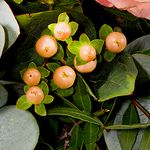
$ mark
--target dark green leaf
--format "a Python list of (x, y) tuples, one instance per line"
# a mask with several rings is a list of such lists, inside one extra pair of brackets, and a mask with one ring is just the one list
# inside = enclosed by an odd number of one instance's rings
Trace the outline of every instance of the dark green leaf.
[(41, 78), (45, 78), (49, 76), (50, 72), (50, 71), (43, 67), (38, 67), (37, 69), (39, 70), (41, 74)]
[[(99, 102), (102, 101), (108, 100), (112, 98), (125, 95), (129, 95), (134, 91), (135, 85), (135, 81), (137, 74), (137, 69), (135, 65), (131, 56), (126, 52), (120, 52), (111, 63), (107, 62), (104, 63), (100, 72), (92, 75), (94, 85), (93, 85), (95, 93), (98, 97), (99, 98)], [(97, 71), (99, 71), (98, 69)]]
[(91, 110), (91, 101), (87, 91), (86, 92), (85, 86), (81, 78), (79, 78), (81, 77), (77, 75), (76, 79), (75, 92), (72, 96), (73, 98), (74, 104), (81, 110), (86, 110), (90, 112)]
[(106, 38), (112, 31), (113, 33), (113, 29), (108, 25), (104, 24), (100, 29), (99, 31), (99, 35), (100, 39), (105, 40), (106, 40)]
[(140, 143), (139, 149), (137, 150), (148, 150), (150, 146), (150, 133), (149, 135), (150, 131), (150, 126), (146, 128), (142, 137), (142, 139)]
[(28, 65), (28, 69), (33, 68), (37, 68), (36, 64), (33, 62), (32, 62)]
[(78, 119), (91, 123), (96, 124), (102, 126), (103, 126), (102, 122), (96, 117), (92, 114), (87, 111), (83, 110), (85, 111), (81, 111), (77, 109), (73, 108), (66, 108), (60, 107), (62, 108), (56, 108), (50, 109), (47, 111), (47, 115), (56, 115), (67, 116)]
[(63, 96), (61, 97), (66, 97), (72, 95), (74, 92), (74, 87), (73, 87), (66, 89), (62, 89), (58, 88), (57, 91), (58, 95)]
[[(138, 129), (134, 129), (130, 130), (121, 130), (120, 136), (121, 146), (123, 150), (127, 150), (131, 149), (135, 141), (138, 131)], [(131, 103), (130, 103), (123, 116), (122, 120), (122, 124), (125, 125), (130, 125), (134, 124), (139, 123), (139, 120), (137, 112), (134, 105)]]
[(50, 90), (50, 91), (54, 91), (59, 88), (58, 87), (53, 81), (53, 80), (52, 78), (49, 82), (50, 88), (49, 86)]
[(60, 65), (56, 63), (47, 63), (46, 65), (49, 70), (53, 72), (59, 67), (60, 67)]
[(113, 53), (109, 51), (106, 49), (105, 50), (103, 54), (104, 59), (109, 62), (110, 62), (114, 59), (117, 54), (118, 53)]
[(28, 101), (26, 97), (26, 95), (22, 95), (17, 101), (16, 106), (16, 108), (21, 110), (25, 110), (31, 107), (33, 104)]

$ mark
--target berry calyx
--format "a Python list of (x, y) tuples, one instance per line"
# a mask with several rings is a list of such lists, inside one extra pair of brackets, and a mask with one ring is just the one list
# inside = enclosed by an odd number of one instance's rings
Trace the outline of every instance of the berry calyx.
[(27, 100), (33, 104), (39, 104), (43, 101), (44, 97), (44, 94), (41, 88), (36, 86), (33, 86), (30, 88), (29, 89), (26, 93)]
[(89, 45), (85, 45), (81, 47), (80, 51), (80, 55), (81, 59), (88, 62), (96, 58), (96, 51), (94, 47), (93, 49), (93, 47)]
[(71, 27), (69, 26), (70, 25), (64, 22), (60, 22), (56, 24), (54, 28), (54, 34), (56, 38), (60, 40), (64, 40), (68, 38), (71, 34)]
[(106, 46), (108, 50), (114, 53), (118, 53), (124, 50), (127, 44), (127, 40), (124, 34), (119, 32), (111, 32), (106, 38)]
[(76, 73), (75, 72), (71, 67), (67, 66), (60, 66), (62, 67), (58, 67), (54, 72), (53, 77), (53, 81), (58, 87), (62, 89), (66, 89), (72, 86), (74, 83), (76, 77)]
[(83, 65), (78, 65), (77, 67), (76, 63), (76, 59), (74, 59), (74, 64), (75, 68), (78, 72), (85, 73), (89, 73), (93, 71), (96, 67), (97, 63), (97, 59), (90, 61), (87, 63)]
[(38, 41), (36, 42), (35, 47), (36, 50), (39, 55), (46, 58), (52, 57), (57, 51), (58, 48), (56, 40), (51, 36), (49, 35), (42, 35), (44, 36), (40, 37)]
[(40, 82), (41, 74), (38, 70), (34, 68), (29, 68), (31, 69), (26, 70), (24, 74), (23, 75), (23, 79), (26, 84), (31, 86), (36, 85)]

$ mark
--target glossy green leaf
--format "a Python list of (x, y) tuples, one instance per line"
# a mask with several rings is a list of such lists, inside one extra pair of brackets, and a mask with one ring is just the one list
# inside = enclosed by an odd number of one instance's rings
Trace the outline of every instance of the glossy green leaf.
[(106, 40), (106, 38), (112, 31), (113, 33), (113, 29), (111, 28), (112, 27), (106, 24), (105, 24), (100, 28), (99, 32), (99, 36), (101, 38), (99, 39)]
[(52, 23), (48, 25), (48, 29), (52, 31), (53, 31), (56, 24), (57, 23)]
[(58, 95), (63, 96), (61, 97), (66, 97), (72, 95), (74, 92), (74, 87), (71, 87), (67, 89), (62, 89), (58, 88), (57, 91)]
[(87, 91), (85, 88), (85, 86), (81, 78), (79, 78), (81, 77), (77, 75), (76, 79), (75, 92), (72, 96), (74, 104), (81, 110), (86, 110), (90, 112), (91, 110), (91, 101)]
[(82, 139), (85, 145), (87, 150), (89, 150), (94, 149), (92, 148), (96, 146), (96, 142), (99, 129), (99, 126), (95, 124), (89, 123), (87, 122), (84, 127), (82, 137)]
[(58, 16), (58, 22), (62, 22), (69, 23), (69, 17), (66, 12), (62, 13)]
[(8, 93), (4, 86), (1, 84), (0, 85), (0, 107), (4, 106), (6, 104), (8, 97)]
[(139, 123), (138, 124), (126, 125), (118, 125), (106, 126), (105, 129), (119, 129), (117, 130), (126, 129), (135, 129), (149, 126), (150, 124), (144, 124), (140, 123), (142, 124)]
[(146, 128), (142, 137), (142, 139), (140, 143), (139, 149), (137, 150), (148, 150), (150, 146), (150, 133), (149, 135), (150, 131), (150, 126)]
[(79, 41), (81, 45), (83, 45), (90, 44), (90, 40), (88, 36), (84, 33), (82, 33), (79, 38)]
[(22, 0), (12, 0), (18, 4), (19, 4), (24, 1)]
[(34, 104), (34, 110), (38, 115), (42, 116), (46, 116), (46, 109), (43, 103), (39, 103), (41, 104)]
[(82, 130), (80, 126), (76, 126), (73, 130), (71, 134), (71, 138), (69, 143), (69, 147), (73, 146), (77, 148), (81, 149), (83, 144), (82, 137)]
[[(0, 133), (1, 136), (0, 141), (0, 149), (7, 150), (28, 150), (33, 150), (35, 147), (38, 141), (39, 137), (39, 127), (35, 118), (29, 111), (25, 110), (20, 110), (16, 109), (15, 105), (11, 105), (3, 107), (0, 110)], [(12, 142), (7, 142), (10, 141)]]
[[(93, 74), (92, 77), (91, 81), (95, 84), (93, 85), (95, 93), (99, 99), (99, 102), (111, 99), (112, 98), (120, 96), (129, 95), (134, 91), (135, 85), (135, 80), (138, 72), (136, 67), (131, 56), (126, 52), (120, 52), (111, 63), (107, 62), (104, 63), (100, 72), (97, 72), (97, 74)], [(100, 70), (95, 70), (98, 71)]]
[(41, 83), (37, 85), (37, 86), (41, 88), (44, 94), (44, 95), (48, 95), (49, 91), (49, 88), (47, 84), (45, 83), (47, 82), (41, 81)]
[(66, 108), (60, 107), (62, 108), (56, 108), (50, 109), (47, 111), (47, 115), (54, 115), (67, 116), (78, 119), (88, 122), (102, 126), (103, 126), (102, 122), (96, 117), (92, 114), (87, 111), (83, 110), (85, 111), (81, 111), (77, 109), (71, 108)]
[(100, 54), (102, 50), (104, 43), (104, 41), (100, 39), (95, 39), (91, 41), (90, 44), (93, 48), (94, 47), (98, 55), (99, 54)]
[(57, 42), (58, 48), (57, 52), (54, 56), (50, 57), (55, 60), (61, 60), (64, 56), (64, 50), (60, 43)]
[(82, 46), (80, 42), (78, 41), (72, 41), (72, 42), (68, 44), (68, 49), (71, 53), (77, 55), (75, 54), (79, 54), (79, 52)]
[(5, 33), (4, 29), (0, 23), (0, 58), (1, 56), (4, 48), (5, 42)]
[(39, 67), (41, 66), (37, 67), (37, 68), (40, 72), (41, 74), (41, 78), (45, 78), (49, 76), (50, 72), (50, 71), (43, 67)]
[(21, 110), (25, 110), (31, 107), (33, 104), (28, 101), (26, 97), (26, 95), (22, 95), (17, 101), (16, 106), (16, 108)]
[(53, 72), (59, 67), (60, 67), (60, 65), (56, 63), (47, 63), (46, 65), (49, 70)]
[(70, 36), (66, 39), (65, 40), (68, 45), (71, 41), (72, 43), (72, 37)]
[(71, 36), (73, 36), (76, 32), (78, 28), (78, 23), (77, 23), (73, 21), (71, 21), (70, 23), (69, 21), (69, 25), (71, 28)]
[(5, 33), (8, 33), (4, 36), (6, 36), (5, 39), (5, 43), (4, 52), (15, 42), (18, 37), (20, 33), (20, 29), (18, 24), (12, 11), (9, 6), (5, 1), (1, 0), (0, 1), (0, 23), (3, 27), (5, 29)]
[(52, 95), (45, 95), (43, 102), (45, 104), (49, 104), (53, 102), (54, 98)]
[(103, 54), (104, 59), (109, 62), (110, 62), (114, 59), (117, 54), (118, 53), (113, 53), (109, 51), (106, 49), (105, 50)]
[[(138, 131), (138, 129), (134, 129), (130, 130), (121, 130), (120, 136), (121, 146), (123, 150), (127, 150), (131, 149), (135, 141)], [(130, 103), (123, 116), (122, 120), (122, 124), (125, 125), (130, 125), (134, 124), (139, 123), (139, 120), (137, 112), (134, 105), (131, 103)]]
[(82, 59), (80, 56), (81, 55), (76, 55), (75, 60), (76, 58), (76, 65), (78, 66), (79, 65), (83, 65), (87, 63), (89, 63), (83, 60)]

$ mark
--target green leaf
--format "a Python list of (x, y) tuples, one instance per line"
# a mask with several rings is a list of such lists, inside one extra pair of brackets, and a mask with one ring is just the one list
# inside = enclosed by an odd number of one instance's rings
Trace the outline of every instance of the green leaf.
[(1, 0), (0, 3), (0, 23), (3, 27), (5, 29), (5, 33), (8, 33), (4, 35), (6, 36), (5, 39), (5, 43), (4, 52), (15, 42), (18, 37), (20, 33), (20, 29), (18, 24), (12, 11), (9, 6), (5, 1)]
[(83, 60), (82, 59), (80, 56), (81, 55), (76, 55), (75, 60), (76, 58), (76, 65), (78, 66), (79, 65), (83, 65), (87, 63), (89, 63)]
[(6, 104), (8, 97), (8, 93), (4, 86), (1, 84), (0, 85), (0, 107), (4, 106)]
[(24, 89), (25, 94), (29, 89), (31, 86), (27, 85), (26, 86), (25, 84)]
[[(131, 149), (135, 141), (138, 131), (138, 129), (134, 129), (130, 130), (121, 130), (120, 136), (121, 146), (123, 150), (127, 150)], [(137, 112), (134, 105), (131, 103), (130, 103), (123, 116), (122, 120), (122, 124), (124, 125), (127, 124), (125, 125), (130, 125), (134, 124), (139, 123), (139, 120)]]
[(53, 102), (54, 98), (52, 95), (45, 95), (43, 102), (45, 104), (49, 104)]
[(22, 0), (12, 0), (18, 4), (19, 4), (24, 1)]
[(62, 13), (58, 16), (58, 22), (62, 22), (69, 23), (69, 17), (66, 12)]
[(47, 84), (45, 83), (47, 82), (41, 81), (41, 83), (37, 85), (37, 86), (41, 88), (44, 94), (44, 95), (48, 95), (49, 91), (49, 88)]
[(89, 123), (87, 122), (84, 127), (82, 137), (82, 139), (85, 145), (87, 150), (92, 150), (94, 146), (95, 149), (97, 137), (99, 129), (99, 126), (95, 124)]
[(59, 88), (58, 87), (53, 81), (53, 80), (52, 78), (49, 82), (50, 88), (49, 86), (50, 90), (50, 91), (54, 91)]
[(77, 23), (73, 21), (71, 21), (70, 23), (69, 21), (69, 25), (71, 28), (71, 36), (73, 36), (76, 32), (78, 28), (78, 23)]
[(46, 116), (46, 111), (45, 107), (43, 103), (39, 103), (41, 104), (34, 104), (34, 109), (37, 114), (41, 116)]
[(98, 71), (97, 73), (92, 75), (92, 79), (90, 80), (94, 83), (93, 85), (95, 93), (99, 99), (98, 101), (100, 102), (111, 99), (112, 98), (120, 96), (129, 95), (134, 91), (135, 85), (135, 80), (138, 72), (136, 67), (131, 56), (126, 52), (120, 52), (111, 63), (107, 62), (104, 63), (100, 72), (99, 73), (99, 69), (96, 71)]
[(48, 25), (48, 29), (52, 31), (53, 31), (56, 24), (57, 23), (52, 23)]
[(90, 40), (88, 36), (84, 33), (82, 33), (79, 38), (79, 41), (81, 45), (85, 45), (88, 44), (86, 45), (90, 44)]
[[(28, 149), (29, 150), (33, 150), (35, 147), (38, 141), (39, 137), (39, 127), (35, 118), (29, 111), (25, 110), (20, 110), (16, 109), (15, 105), (11, 105), (3, 107), (0, 110), (0, 133), (1, 137), (0, 144), (0, 149), (11, 150), (24, 150)], [(12, 142), (7, 142), (10, 141)]]
[(53, 72), (59, 67), (60, 67), (60, 65), (56, 63), (47, 63), (46, 65), (49, 70)]
[(73, 146), (77, 148), (81, 149), (83, 144), (82, 137), (82, 130), (80, 126), (76, 126), (73, 130), (71, 134), (71, 138), (69, 143), (69, 147)]
[(16, 106), (16, 108), (21, 110), (25, 110), (31, 107), (33, 104), (28, 101), (26, 97), (26, 95), (22, 95), (17, 101)]
[(81, 111), (77, 109), (73, 108), (66, 108), (60, 107), (62, 108), (56, 108), (50, 109), (47, 111), (47, 115), (54, 115), (67, 116), (78, 119), (88, 122), (102, 126), (103, 126), (102, 122), (96, 117), (92, 114), (87, 111), (83, 110), (85, 111)]
[(71, 87), (67, 89), (62, 89), (58, 88), (57, 91), (58, 95), (63, 96), (61, 97), (66, 97), (72, 95), (74, 92), (74, 87)]
[(80, 42), (78, 41), (72, 41), (72, 42), (68, 44), (68, 49), (71, 53), (77, 55), (75, 54), (79, 54), (79, 52), (82, 46)]
[(150, 124), (144, 124), (136, 123), (138, 124), (126, 125), (118, 125), (106, 126), (105, 129), (119, 129), (117, 130), (126, 129), (135, 129), (149, 126)]
[(0, 23), (0, 58), (1, 56), (4, 48), (5, 42), (5, 33), (4, 29)]
[(68, 45), (71, 41), (72, 43), (72, 37), (70, 36), (66, 39), (65, 40)]
[(104, 41), (100, 39), (95, 39), (91, 41), (90, 44), (91, 46), (95, 48), (97, 54), (100, 54), (102, 50), (104, 43)]
[(117, 54), (118, 53), (113, 53), (106, 49), (105, 50), (103, 54), (104, 59), (109, 62), (110, 62), (114, 59)]
[(40, 36), (41, 37), (45, 35), (49, 35), (52, 36), (53, 35), (52, 32), (48, 29), (50, 28), (47, 28), (43, 30)]
[(50, 57), (55, 60), (61, 60), (64, 56), (64, 50), (60, 43), (57, 42), (58, 48), (57, 52), (54, 56)]
[(90, 112), (91, 110), (91, 101), (87, 91), (86, 92), (85, 86), (81, 78), (79, 78), (81, 77), (77, 75), (76, 78), (75, 92), (72, 96), (74, 104), (81, 110), (86, 110)]
[(50, 72), (50, 71), (43, 67), (40, 66), (36, 68), (40, 71), (41, 75), (41, 78), (45, 78), (49, 76)]
[(149, 135), (150, 131), (150, 126), (146, 128), (142, 137), (142, 139), (140, 143), (139, 149), (137, 150), (148, 150), (150, 146), (150, 133)]
[(106, 24), (105, 24), (100, 28), (99, 32), (99, 36), (101, 38), (99, 39), (106, 40), (106, 38), (112, 31), (113, 33), (113, 29), (111, 28), (112, 27)]
[(36, 64), (33, 62), (32, 62), (28, 65), (28, 69), (33, 68), (37, 68)]

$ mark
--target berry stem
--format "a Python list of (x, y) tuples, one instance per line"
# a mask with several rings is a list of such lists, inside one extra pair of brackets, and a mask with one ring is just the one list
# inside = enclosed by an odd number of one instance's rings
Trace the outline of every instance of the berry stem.
[(45, 67), (47, 62), (48, 62), (48, 58), (46, 58), (41, 66), (44, 67)]

